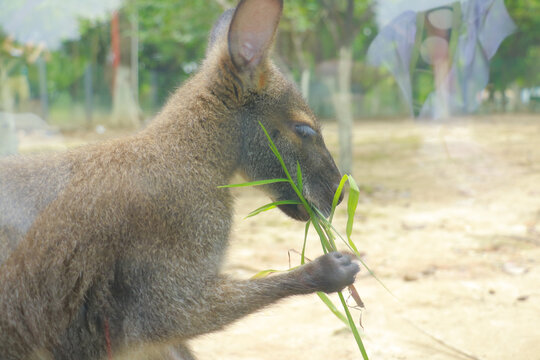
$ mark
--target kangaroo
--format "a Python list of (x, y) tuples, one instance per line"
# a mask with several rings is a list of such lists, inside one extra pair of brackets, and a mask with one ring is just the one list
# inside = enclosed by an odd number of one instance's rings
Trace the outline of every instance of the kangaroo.
[[(194, 359), (186, 343), (188, 339), (217, 330), (246, 315), (286, 297), (320, 291), (332, 293), (352, 284), (359, 267), (350, 254), (328, 253), (292, 271), (261, 279), (235, 280), (220, 273), (228, 243), (234, 201), (228, 190), (217, 187), (231, 182), (233, 174), (240, 173), (250, 180), (284, 177), (284, 172), (271, 151), (259, 122), (265, 126), (289, 168), (294, 169), (298, 160), (303, 171), (303, 190), (307, 200), (327, 215), (341, 175), (324, 143), (318, 123), (294, 85), (284, 77), (268, 58), (282, 11), (282, 0), (241, 0), (235, 10), (226, 11), (216, 23), (210, 35), (207, 53), (199, 71), (172, 95), (162, 110), (146, 128), (130, 136), (47, 156), (7, 157), (0, 161), (0, 359), (109, 359), (146, 346), (173, 346), (175, 358)], [(265, 190), (273, 200), (298, 199), (286, 183), (265, 184)], [(302, 205), (283, 205), (280, 209), (294, 219), (306, 221), (309, 217)]]

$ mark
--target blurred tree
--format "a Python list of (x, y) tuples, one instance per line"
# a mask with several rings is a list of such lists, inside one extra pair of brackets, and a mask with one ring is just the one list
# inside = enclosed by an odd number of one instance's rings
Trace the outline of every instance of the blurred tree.
[[(222, 5), (217, 2), (186, 0), (179, 2), (175, 0), (134, 0), (127, 3), (125, 10), (130, 17), (137, 12), (138, 24), (139, 48), (139, 67), (141, 71), (141, 81), (150, 84), (157, 100), (161, 102), (167, 97), (171, 89), (176, 87), (198, 68), (198, 63), (204, 56), (209, 30), (222, 11)], [(155, 107), (161, 104), (151, 104)]]
[[(340, 153), (340, 164), (342, 172), (352, 174), (353, 153), (352, 148), (352, 126), (353, 122), (352, 107), (352, 71), (354, 62), (353, 51), (353, 45), (363, 27), (367, 25), (373, 18), (372, 2), (367, 0), (323, 0), (323, 21), (331, 35), (334, 52), (338, 54), (337, 77), (331, 86), (332, 98), (339, 125)], [(367, 43), (360, 42), (362, 49), (367, 48)]]
[(312, 69), (314, 65), (314, 59), (315, 49), (321, 45), (317, 35), (320, 25), (322, 13), (322, 8), (319, 1), (311, 0), (298, 0), (287, 2), (286, 7), (280, 27), (278, 46), (280, 55), (280, 61), (294, 71), (298, 69), (301, 91), (305, 99), (309, 101), (309, 88)]
[(320, 74), (331, 94), (332, 101), (339, 126), (340, 158), (340, 167), (343, 173), (352, 173), (352, 125), (353, 121), (352, 106), (352, 89), (353, 67), (356, 61), (364, 59), (367, 47), (373, 37), (375, 28), (373, 6), (372, 2), (368, 0), (294, 0), (286, 3), (287, 8), (285, 12), (281, 35), (288, 39), (281, 44), (280, 53), (287, 58), (301, 69), (301, 86), (304, 97), (308, 95), (307, 89), (309, 84), (309, 68), (316, 64)]
[[(111, 54), (112, 58), (111, 62), (113, 74), (112, 84), (113, 92), (113, 104), (112, 115), (109, 123), (112, 127), (121, 128), (135, 128), (139, 126), (139, 113), (140, 113), (138, 101), (135, 97), (134, 88), (138, 86), (138, 76), (136, 76), (134, 70), (138, 68), (138, 60), (136, 56), (130, 56), (133, 50), (133, 45), (136, 41), (137, 37), (137, 31), (133, 29), (131, 20), (137, 17), (134, 13), (131, 17), (123, 13), (121, 18), (119, 12), (115, 11), (112, 15), (111, 22)], [(123, 31), (120, 31), (121, 26)]]
[(13, 107), (13, 98), (10, 87), (8, 83), (10, 70), (14, 67), (15, 63), (11, 57), (10, 51), (12, 46), (11, 40), (0, 31), (0, 156), (9, 155), (16, 153), (18, 145), (14, 119), (12, 115)]
[(492, 60), (490, 71), (490, 98), (493, 99), (494, 91), (500, 91), (504, 102), (506, 101), (505, 92), (513, 83), (521, 87), (536, 87), (540, 86), (540, 18), (538, 15), (540, 12), (540, 1), (536, 0), (514, 0), (505, 2), (508, 11), (518, 28), (516, 32), (503, 42), (497, 53)]

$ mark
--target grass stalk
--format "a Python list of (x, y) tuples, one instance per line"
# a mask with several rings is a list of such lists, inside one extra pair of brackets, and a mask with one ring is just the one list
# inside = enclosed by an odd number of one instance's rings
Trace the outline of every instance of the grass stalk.
[[(359, 189), (353, 178), (349, 175), (344, 175), (334, 196), (330, 215), (327, 220), (319, 210), (312, 206), (303, 196), (303, 179), (300, 164), (296, 163), (296, 183), (292, 177), (276, 146), (263, 125), (259, 123), (268, 140), (270, 148), (283, 168), (286, 178), (261, 180), (238, 184), (221, 186), (222, 188), (264, 185), (281, 182), (287, 182), (295, 192), (299, 200), (288, 200), (271, 203), (263, 206), (250, 213), (248, 217), (253, 216), (276, 207), (281, 204), (299, 204), (303, 205), (310, 218), (306, 224), (301, 256), (301, 264), (305, 264), (305, 254), (307, 242), (307, 236), (310, 226), (313, 226), (319, 237), (324, 254), (338, 250), (335, 241), (339, 237), (351, 251), (356, 254), (360, 261), (373, 276), (374, 274), (360, 258), (360, 254), (351, 238), (355, 212), (359, 197)], [(345, 315), (337, 308), (326, 294), (318, 292), (317, 295), (336, 317), (346, 324), (352, 333), (364, 360), (369, 360), (368, 356), (360, 335), (342, 292), (337, 292)], [(347, 216), (346, 239), (332, 226), (332, 221), (338, 201), (346, 183), (349, 183), (349, 192), (347, 204)], [(277, 271), (271, 269), (257, 273), (254, 277), (263, 277)]]

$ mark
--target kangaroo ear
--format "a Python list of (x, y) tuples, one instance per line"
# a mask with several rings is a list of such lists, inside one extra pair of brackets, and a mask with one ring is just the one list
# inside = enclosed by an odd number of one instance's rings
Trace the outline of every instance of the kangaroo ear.
[(283, 4), (283, 0), (241, 0), (237, 7), (232, 19), (228, 34), (228, 43), (229, 53), (233, 63), (239, 71), (254, 70), (256, 67), (266, 55), (271, 45), (281, 16)]
[(220, 41), (220, 39), (224, 39), (227, 34), (235, 9), (233, 8), (225, 11), (214, 24), (208, 39), (208, 44), (206, 52), (206, 55), (208, 55), (210, 51), (214, 46), (214, 45)]

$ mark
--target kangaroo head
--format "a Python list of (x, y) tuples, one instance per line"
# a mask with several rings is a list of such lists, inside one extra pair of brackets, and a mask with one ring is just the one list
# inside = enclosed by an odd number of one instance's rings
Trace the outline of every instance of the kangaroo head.
[[(341, 178), (340, 173), (324, 143), (319, 124), (294, 84), (290, 81), (273, 65), (268, 56), (280, 18), (283, 4), (281, 0), (241, 0), (236, 9), (226, 11), (216, 23), (210, 37), (208, 53), (216, 51), (218, 73), (217, 78), (227, 80), (220, 82), (223, 101), (237, 104), (236, 115), (241, 136), (239, 167), (249, 180), (257, 180), (285, 177), (284, 171), (269, 147), (268, 141), (259, 123), (263, 124), (277, 147), (292, 177), (296, 180), (297, 161), (301, 167), (303, 178), (303, 193), (306, 199), (326, 215), (330, 212), (333, 196)], [(274, 200), (296, 200), (297, 196), (287, 183), (269, 184), (264, 188)], [(279, 208), (293, 218), (306, 221), (309, 217), (302, 205), (284, 205)]]

